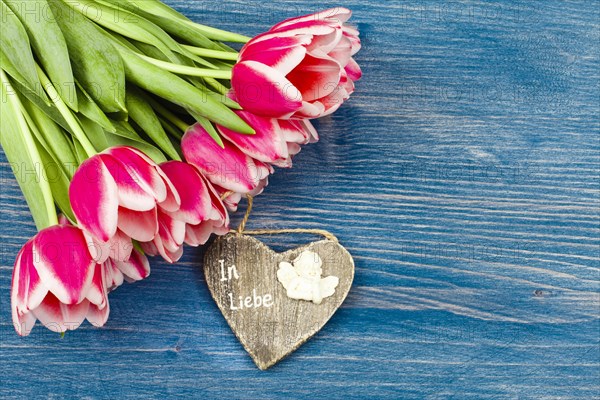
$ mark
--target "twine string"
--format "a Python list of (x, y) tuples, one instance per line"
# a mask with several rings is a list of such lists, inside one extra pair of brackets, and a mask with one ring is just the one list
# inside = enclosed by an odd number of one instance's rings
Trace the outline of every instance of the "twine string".
[[(317, 229), (305, 229), (301, 228), (283, 229), (269, 229), (245, 230), (248, 221), (253, 207), (253, 196), (249, 195), (246, 196), (248, 205), (244, 217), (236, 229), (230, 231), (238, 234), (253, 235), (285, 234), (286, 233), (302, 233), (320, 235), (333, 242), (339, 242), (336, 236), (327, 230)], [(222, 201), (233, 192), (226, 192), (221, 197)]]

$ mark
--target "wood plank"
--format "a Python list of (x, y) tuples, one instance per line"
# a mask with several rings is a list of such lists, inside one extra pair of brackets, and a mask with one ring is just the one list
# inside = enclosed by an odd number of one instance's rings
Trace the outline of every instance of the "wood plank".
[[(98, 330), (86, 325), (62, 339), (38, 326), (26, 340), (15, 337), (10, 320), (9, 289), (12, 264), (19, 248), (34, 232), (33, 224), (4, 157), (0, 161), (0, 397), (213, 397), (453, 398), (550, 398), (600, 398), (600, 298), (600, 36), (598, 3), (585, 1), (497, 2), (413, 0), (357, 1), (342, 2), (355, 11), (353, 19), (362, 32), (363, 48), (356, 58), (365, 72), (352, 99), (335, 114), (316, 123), (322, 140), (301, 150), (291, 170), (277, 170), (264, 194), (256, 198), (249, 228), (322, 228), (332, 231), (355, 257), (355, 284), (343, 306), (313, 339), (266, 373), (258, 370), (246, 355), (209, 295), (201, 268), (203, 249), (187, 249), (182, 262), (173, 266), (152, 259), (152, 275), (147, 281), (121, 287), (111, 297), (111, 317), (106, 327)], [(304, 1), (177, 1), (168, 2), (195, 20), (252, 35), (285, 18), (335, 4)], [(279, 252), (313, 240), (311, 236), (276, 237), (264, 241)]]

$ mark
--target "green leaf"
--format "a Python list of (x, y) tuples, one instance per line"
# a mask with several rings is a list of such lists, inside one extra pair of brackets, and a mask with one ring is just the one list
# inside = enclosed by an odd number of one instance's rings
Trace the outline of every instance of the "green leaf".
[(76, 79), (104, 112), (111, 112), (126, 111), (125, 105), (125, 75), (122, 61), (109, 39), (105, 36), (104, 31), (84, 16), (76, 12), (72, 12), (71, 8), (61, 1), (57, 0), (49, 0), (50, 5), (66, 41), (73, 70)]
[(115, 130), (107, 116), (88, 94), (78, 82), (76, 82), (78, 102), (79, 102), (79, 112), (102, 127), (104, 129), (108, 131), (114, 132)]
[(204, 118), (200, 116), (195, 116), (195, 118), (199, 124), (203, 127), (221, 148), (225, 148), (222, 140), (220, 136), (211, 122), (205, 118)]
[(49, 183), (55, 203), (61, 211), (69, 220), (74, 221), (76, 220), (70, 205), (69, 192), (70, 179), (61, 167), (61, 161), (56, 158), (52, 155), (42, 146), (38, 144), (38, 149), (46, 174), (46, 178)]
[(143, 14), (150, 20), (151, 16), (165, 19), (172, 23), (181, 27), (188, 26), (199, 36), (215, 40), (246, 43), (250, 38), (238, 34), (198, 24), (193, 22), (183, 15), (160, 1), (156, 0), (128, 0), (128, 3), (138, 7), (137, 13)]
[(241, 110), (242, 108), (238, 103), (223, 94), (216, 93), (207, 88), (203, 85), (196, 82), (191, 82), (206, 95), (228, 107), (235, 110)]
[(181, 55), (173, 52), (166, 54), (156, 47), (146, 43), (136, 41), (132, 44), (143, 54), (153, 58), (178, 64), (189, 66), (196, 66), (196, 64), (200, 64), (206, 67), (215, 69), (219, 68), (216, 65), (190, 53), (190, 56)]
[(204, 65), (208, 65), (212, 68), (217, 68), (184, 48), (160, 27), (140, 15), (128, 11), (122, 7), (117, 7), (101, 0), (97, 0), (93, 2), (89, 1), (85, 3), (73, 2), (68, 3), (71, 7), (83, 12), (87, 15), (91, 14), (95, 22), (111, 30), (131, 39), (157, 47), (171, 62), (178, 62), (178, 59), (173, 52), (176, 52)]
[(0, 66), (13, 78), (32, 91), (38, 93), (48, 104), (49, 100), (43, 91), (37, 73), (35, 63), (26, 31), (19, 19), (4, 2), (0, 0), (0, 17), (1, 21), (0, 28)]
[(4, 72), (0, 70), (1, 83), (0, 94), (5, 100), (0, 108), (0, 119), (2, 123), (2, 131), (0, 135), (0, 141), (18, 183), (30, 209), (37, 228), (40, 230), (55, 224), (57, 219), (50, 187), (42, 172), (42, 163), (29, 126), (22, 114), (23, 110), (19, 99)]
[[(97, 151), (101, 152), (110, 147), (106, 138), (105, 130), (101, 126), (90, 119), (80, 114), (79, 118), (79, 122), (82, 128), (86, 134), (89, 140)], [(116, 132), (116, 128), (111, 124), (112, 130), (108, 132)]]
[(50, 102), (46, 103), (39, 95), (39, 91), (34, 92), (30, 90), (19, 82), (15, 80), (11, 80), (12, 85), (16, 91), (20, 94), (24, 96), (33, 103), (41, 110), (50, 118), (55, 122), (65, 129), (71, 133), (70, 129), (66, 121), (54, 104)]
[[(28, 34), (30, 43), (37, 57), (50, 79), (61, 95), (63, 99), (73, 110), (77, 111), (78, 107), (73, 74), (71, 68), (67, 46), (64, 37), (46, 0), (29, 0), (25, 2), (7, 1), (7, 5), (19, 18)], [(31, 12), (32, 8), (35, 12)]]
[(148, 155), (152, 160), (158, 164), (167, 161), (164, 155), (160, 150), (144, 141), (141, 139), (138, 140), (130, 139), (124, 136), (110, 133), (106, 132), (106, 136), (109, 144), (109, 146), (130, 146), (134, 147)]
[(178, 141), (179, 144), (183, 136), (184, 132), (183, 132), (172, 123), (164, 117), (159, 117), (162, 126), (167, 133), (171, 135), (173, 139)]
[(88, 159), (87, 153), (86, 152), (82, 145), (74, 138), (73, 139), (73, 144), (75, 152), (74, 152), (77, 158), (79, 164), (81, 164)]
[(138, 86), (156, 95), (190, 110), (194, 110), (198, 114), (218, 124), (238, 132), (251, 134), (255, 131), (232, 111), (221, 103), (178, 76), (153, 65), (135, 55), (133, 52), (113, 41), (117, 50), (121, 53), (125, 68), (127, 79)]
[(79, 164), (77, 159), (70, 146), (68, 137), (69, 133), (66, 132), (40, 109), (29, 100), (22, 98), (21, 100), (24, 107), (33, 124), (37, 128), (32, 130), (36, 135), (36, 139), (61, 167), (65, 175), (70, 179), (74, 171)]
[(124, 121), (113, 121), (113, 125), (114, 125), (116, 129), (114, 134), (122, 137), (136, 141), (144, 141), (141, 137), (135, 130), (131, 125)]
[(226, 95), (228, 94), (230, 89), (217, 80), (216, 79), (207, 77), (208, 78), (204, 78), (204, 81), (215, 90), (219, 94)]
[(152, 141), (170, 157), (175, 160), (181, 160), (176, 150), (169, 139), (161, 124), (159, 119), (152, 108), (147, 101), (147, 96), (138, 89), (134, 87), (128, 87), (126, 99), (126, 103), (130, 116)]
[(126, 9), (151, 21), (167, 32), (183, 39), (187, 42), (199, 47), (216, 50), (222, 49), (209, 39), (202, 33), (192, 27), (185, 24), (182, 20), (187, 18), (171, 8), (159, 2), (142, 0), (143, 1), (125, 0), (105, 0), (110, 3)]

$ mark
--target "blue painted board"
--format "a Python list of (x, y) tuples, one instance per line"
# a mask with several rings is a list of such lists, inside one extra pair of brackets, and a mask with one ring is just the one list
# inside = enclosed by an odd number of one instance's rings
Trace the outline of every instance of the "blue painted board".
[[(0, 164), (0, 396), (4, 398), (59, 397), (111, 398), (128, 397), (334, 398), (349, 397), (436, 399), (596, 398), (600, 397), (600, 8), (597, 1), (464, 1), (442, 2), (423, 0), (313, 2), (276, 0), (272, 1), (168, 1), (194, 20), (255, 35), (279, 20), (339, 4), (352, 8), (365, 46), (356, 58), (365, 72), (353, 98), (334, 115), (317, 122), (322, 141), (302, 149), (292, 170), (277, 170), (264, 194), (256, 199), (251, 228), (325, 228), (335, 233), (356, 258), (356, 281), (345, 304), (317, 336), (267, 373), (257, 370), (227, 326), (210, 297), (201, 273), (202, 249), (189, 249), (177, 266), (152, 259), (152, 276), (143, 282), (119, 288), (111, 297), (111, 318), (103, 330), (86, 325), (62, 338), (38, 326), (28, 338), (18, 338), (11, 327), (9, 300), (11, 267), (18, 249), (36, 231), (4, 157)], [(303, 236), (264, 238), (267, 243), (282, 250), (314, 239)]]

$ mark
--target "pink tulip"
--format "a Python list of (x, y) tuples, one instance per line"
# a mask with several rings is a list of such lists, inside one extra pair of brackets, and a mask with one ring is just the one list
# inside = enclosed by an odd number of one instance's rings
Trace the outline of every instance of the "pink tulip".
[(24, 336), (29, 334), (37, 319), (50, 330), (57, 332), (76, 329), (86, 318), (93, 326), (103, 326), (107, 320), (109, 313), (108, 293), (123, 282), (124, 277), (129, 280), (139, 280), (149, 275), (149, 266), (144, 254), (134, 250), (129, 260), (125, 262), (108, 259), (102, 263), (96, 262), (89, 251), (87, 242), (81, 230), (61, 219), (61, 224), (44, 229), (24, 245), (17, 257), (13, 270), (11, 294), (11, 303), (13, 323), (18, 334)]
[(13, 322), (18, 335), (28, 335), (37, 318), (52, 331), (63, 332), (69, 329), (76, 329), (86, 317), (94, 324), (102, 325), (108, 313), (106, 291), (103, 281), (102, 265), (95, 262), (88, 250), (87, 243), (80, 229), (72, 226), (58, 225), (41, 231), (23, 246), (16, 259), (13, 272), (11, 299)]
[[(131, 147), (121, 146), (111, 148), (86, 160), (75, 173), (69, 188), (70, 202), (78, 223), (92, 238), (98, 247), (98, 242), (113, 245), (116, 239), (117, 246), (127, 247), (128, 238), (140, 241), (151, 241), (158, 232), (159, 227), (157, 218), (158, 208), (169, 211), (177, 211), (180, 201), (179, 196), (169, 180), (155, 163), (141, 151)], [(129, 254), (120, 254), (117, 259), (126, 260)]]
[(300, 151), (300, 145), (318, 140), (317, 132), (308, 120), (283, 120), (259, 116), (246, 111), (237, 111), (235, 112), (256, 131), (255, 135), (243, 135), (221, 126), (218, 127), (219, 131), (225, 139), (232, 143), (243, 152), (255, 160), (281, 167), (291, 167), (292, 163), (291, 158)]
[(224, 206), (217, 193), (208, 181), (197, 168), (187, 163), (176, 161), (171, 161), (161, 164), (161, 168), (171, 181), (181, 197), (181, 206), (176, 212), (165, 212), (159, 211), (159, 233), (152, 242), (141, 243), (147, 254), (155, 255), (159, 254), (167, 261), (172, 263), (177, 261), (183, 253), (182, 247), (184, 242), (195, 247), (205, 243), (212, 233), (219, 234), (226, 234), (229, 230), (229, 218)]
[(271, 167), (261, 161), (253, 159), (234, 145), (226, 141), (222, 149), (200, 124), (195, 124), (188, 128), (181, 141), (181, 146), (186, 160), (197, 168), (214, 185), (222, 188), (226, 191), (236, 192), (244, 194), (255, 194), (258, 189), (262, 190), (268, 176), (272, 171)]
[(316, 118), (333, 113), (354, 92), (354, 81), (360, 79), (361, 73), (359, 66), (352, 57), (360, 48), (359, 32), (345, 23), (351, 17), (351, 11), (344, 8), (336, 8), (317, 13), (284, 21), (274, 26), (268, 31), (250, 40), (240, 51), (238, 62), (233, 68), (232, 85), (235, 92), (235, 98), (244, 109), (255, 114), (275, 118)]
[[(132, 240), (119, 230), (113, 239), (105, 244), (94, 240), (90, 240), (89, 234), (82, 230), (83, 234), (87, 241), (87, 245), (91, 256), (97, 264), (106, 263), (107, 280), (109, 291), (121, 285), (124, 280), (131, 282), (139, 281), (148, 277), (150, 273), (150, 267), (146, 255), (133, 246)], [(69, 220), (61, 213), (59, 216), (59, 225), (64, 226), (73, 226)]]

